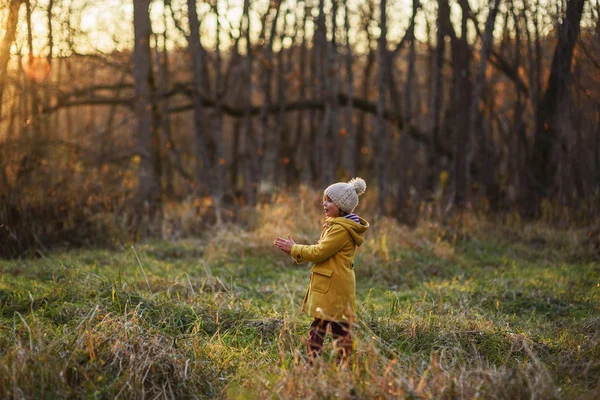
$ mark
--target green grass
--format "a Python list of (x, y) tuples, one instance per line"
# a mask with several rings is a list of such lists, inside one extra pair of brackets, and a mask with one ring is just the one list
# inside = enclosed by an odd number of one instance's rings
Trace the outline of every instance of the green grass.
[[(308, 282), (308, 265), (297, 265), (270, 246), (270, 238), (283, 233), (266, 219), (259, 222), (272, 231), (246, 231), (238, 227), (217, 228), (202, 238), (175, 241), (151, 241), (115, 250), (80, 250), (51, 253), (36, 259), (0, 261), (0, 398), (29, 398), (135, 398), (163, 396), (178, 398), (593, 398), (600, 395), (600, 265), (573, 240), (573, 234), (545, 229), (513, 231), (475, 227), (471, 235), (455, 238), (438, 225), (424, 225), (413, 231), (382, 221), (374, 224), (366, 244), (359, 251), (356, 264), (359, 320), (355, 325), (356, 350), (350, 367), (338, 368), (329, 350), (315, 366), (306, 365), (303, 344), (311, 319), (298, 311)], [(304, 229), (301, 239), (317, 236), (318, 230)]]

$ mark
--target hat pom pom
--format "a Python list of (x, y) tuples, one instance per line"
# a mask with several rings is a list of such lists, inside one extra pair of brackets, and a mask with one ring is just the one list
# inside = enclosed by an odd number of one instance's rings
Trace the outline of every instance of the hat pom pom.
[(352, 186), (358, 195), (360, 195), (364, 193), (366, 189), (366, 182), (361, 178), (357, 177), (352, 179), (348, 182)]

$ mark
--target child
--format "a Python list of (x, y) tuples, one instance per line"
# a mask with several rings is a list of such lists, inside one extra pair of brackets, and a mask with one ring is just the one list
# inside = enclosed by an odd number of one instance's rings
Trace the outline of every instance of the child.
[(351, 323), (355, 318), (355, 284), (354, 261), (355, 248), (364, 242), (364, 234), (369, 226), (367, 221), (353, 213), (359, 201), (358, 196), (365, 192), (366, 184), (362, 178), (355, 178), (346, 183), (334, 183), (324, 190), (323, 203), (326, 219), (320, 239), (316, 245), (304, 245), (296, 244), (289, 234), (287, 239), (279, 237), (273, 243), (282, 251), (292, 256), (298, 264), (306, 261), (313, 262), (309, 286), (303, 301), (302, 311), (314, 317), (307, 344), (307, 351), (310, 363), (321, 353), (326, 330), (330, 327), (340, 362), (347, 359), (352, 349)]

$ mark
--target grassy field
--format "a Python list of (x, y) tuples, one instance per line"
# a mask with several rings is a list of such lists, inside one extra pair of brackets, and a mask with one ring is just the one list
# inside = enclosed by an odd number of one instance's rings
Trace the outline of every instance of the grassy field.
[(212, 228), (202, 238), (155, 241), (118, 246), (113, 250), (90, 249), (56, 252), (36, 258), (0, 261), (0, 398), (8, 398), (304, 398), (449, 398), (566, 398), (597, 399), (600, 395), (600, 265), (582, 242), (583, 232), (558, 231), (537, 225), (511, 226), (473, 220), (460, 231), (423, 221), (414, 230), (397, 225), (394, 221), (370, 216), (372, 227), (356, 258), (359, 319), (355, 326), (356, 350), (349, 368), (337, 368), (329, 348), (318, 365), (307, 366), (303, 346), (310, 319), (298, 312), (308, 280), (309, 264), (297, 265), (271, 245), (274, 236), (292, 233), (299, 242), (311, 243), (318, 237), (320, 213), (312, 204), (301, 204), (302, 212), (289, 215), (284, 201), (258, 209), (252, 226)]

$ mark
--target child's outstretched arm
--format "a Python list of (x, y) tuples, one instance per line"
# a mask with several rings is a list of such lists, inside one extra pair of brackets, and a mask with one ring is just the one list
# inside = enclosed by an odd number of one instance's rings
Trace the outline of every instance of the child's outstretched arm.
[(298, 264), (306, 261), (317, 263), (323, 261), (337, 253), (350, 239), (348, 231), (340, 225), (333, 225), (317, 245), (304, 245), (294, 244), (291, 248), (289, 253)]
[(288, 239), (283, 238), (279, 237), (274, 241), (274, 245), (276, 246), (285, 253), (289, 255), (291, 254), (291, 250), (294, 245), (296, 244), (291, 235), (288, 235)]

